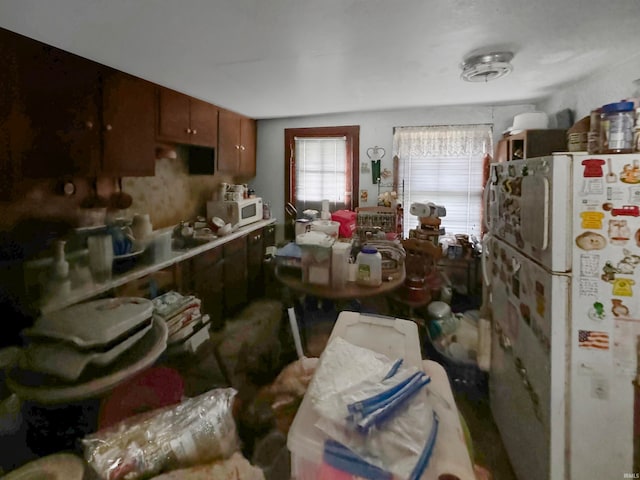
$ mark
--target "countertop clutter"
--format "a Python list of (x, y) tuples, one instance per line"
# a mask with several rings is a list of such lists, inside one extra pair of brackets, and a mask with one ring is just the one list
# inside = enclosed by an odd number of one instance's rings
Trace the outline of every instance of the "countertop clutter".
[[(97, 282), (90, 278), (83, 283), (60, 293), (43, 299), (39, 304), (39, 308), (42, 313), (49, 313), (88, 299), (106, 292), (112, 289), (129, 283), (150, 274), (201, 254), (276, 222), (276, 218), (267, 220), (261, 220), (237, 229), (224, 236), (213, 238), (209, 241), (193, 243), (187, 248), (167, 251), (161, 256), (152, 258), (151, 263), (146, 264), (141, 262), (131, 269), (120, 273), (114, 272), (110, 279), (103, 282)], [(159, 237), (170, 235), (174, 227), (157, 231)], [(151, 246), (150, 249), (159, 248), (167, 249), (165, 247), (157, 247)]]

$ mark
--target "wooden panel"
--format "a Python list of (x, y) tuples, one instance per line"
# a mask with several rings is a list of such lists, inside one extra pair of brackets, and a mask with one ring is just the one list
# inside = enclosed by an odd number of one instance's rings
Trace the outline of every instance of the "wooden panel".
[(255, 177), (256, 173), (256, 123), (253, 119), (247, 118), (242, 118), (240, 124), (240, 135), (241, 145), (240, 149), (239, 170), (238, 174), (244, 177)]
[(217, 147), (218, 125), (218, 110), (216, 106), (194, 98), (190, 98), (190, 119), (191, 135), (188, 141), (190, 144), (209, 147)]
[(153, 123), (155, 118), (155, 87), (151, 83), (124, 73), (113, 71), (104, 78), (103, 109), (103, 150), (102, 173), (117, 176), (153, 176), (155, 172), (155, 131)]
[(157, 135), (158, 139), (183, 143), (188, 143), (190, 123), (189, 115), (190, 107), (190, 99), (187, 95), (165, 88), (160, 88), (158, 95), (158, 120)]
[(236, 174), (238, 170), (239, 164), (240, 132), (240, 117), (235, 113), (224, 110), (220, 110), (219, 114), (218, 125), (219, 132), (218, 139), (218, 171), (222, 173)]

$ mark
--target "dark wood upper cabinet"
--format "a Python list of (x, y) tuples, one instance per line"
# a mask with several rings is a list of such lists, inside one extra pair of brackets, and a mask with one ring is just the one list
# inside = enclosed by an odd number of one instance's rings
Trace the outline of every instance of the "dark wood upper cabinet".
[(218, 169), (220, 172), (227, 173), (242, 177), (254, 177), (256, 172), (256, 121), (230, 111), (220, 110), (219, 117), (218, 162)]
[(8, 138), (10, 160), (18, 178), (53, 178), (66, 175), (85, 176), (107, 175), (118, 176), (138, 176), (155, 175), (155, 85), (140, 79), (62, 50), (5, 30), (0, 30), (0, 39), (3, 55), (12, 61), (8, 87), (12, 91), (8, 113), (3, 113), (0, 123), (0, 135)]
[(158, 121), (157, 138), (162, 141), (174, 142), (182, 144), (195, 145), (207, 147), (216, 147), (218, 138), (218, 110), (216, 106), (169, 89), (159, 87), (158, 100)]
[(155, 172), (155, 85), (146, 81), (118, 71), (111, 71), (103, 77), (103, 116), (102, 123), (103, 149), (101, 174), (114, 176), (153, 176)]
[(13, 45), (16, 57), (17, 73), (16, 95), (14, 99), (14, 107), (23, 123), (13, 131), (12, 152), (13, 159), (18, 162), (21, 175), (33, 178), (73, 174), (94, 174), (99, 167), (100, 153), (99, 104), (100, 100), (99, 81), (103, 67), (97, 63), (15, 34)]

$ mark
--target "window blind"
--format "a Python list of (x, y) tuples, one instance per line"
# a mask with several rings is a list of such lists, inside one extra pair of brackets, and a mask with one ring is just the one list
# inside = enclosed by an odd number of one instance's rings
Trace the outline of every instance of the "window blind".
[(346, 137), (311, 137), (307, 138), (295, 137), (295, 180), (296, 208), (300, 211), (310, 208), (320, 210), (322, 200), (327, 199), (331, 202), (331, 210), (345, 208), (345, 193), (347, 186), (347, 178)]
[(417, 227), (419, 219), (409, 213), (410, 205), (415, 202), (432, 202), (445, 207), (448, 214), (442, 220), (442, 226), (447, 234), (466, 234), (480, 236), (481, 231), (484, 155), (492, 150), (491, 125), (456, 125), (450, 126), (418, 127), (402, 127), (394, 129), (394, 149), (400, 160), (400, 173), (404, 181), (404, 235), (409, 236), (409, 230)]

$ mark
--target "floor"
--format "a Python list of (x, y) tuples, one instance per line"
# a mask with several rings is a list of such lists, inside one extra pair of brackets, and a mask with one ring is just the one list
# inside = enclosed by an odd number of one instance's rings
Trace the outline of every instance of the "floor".
[[(296, 358), (291, 339), (287, 339), (281, 344), (276, 341), (277, 349), (266, 341), (267, 336), (282, 338), (282, 331), (289, 332), (288, 323), (281, 322), (280, 332), (276, 331), (282, 303), (265, 299), (249, 305), (243, 314), (246, 325), (239, 322), (233, 332), (234, 337), (230, 344), (235, 350), (234, 354), (240, 361), (233, 370), (242, 371), (237, 365), (249, 363), (260, 367), (246, 368), (246, 372), (252, 375), (251, 380), (259, 379), (264, 381), (249, 381), (255, 388), (244, 389), (244, 396), (253, 416), (249, 425), (271, 425), (274, 419), (262, 418), (263, 412), (260, 408), (260, 385), (276, 376), (278, 371), (264, 367), (286, 364)], [(472, 441), (474, 462), (489, 471), (493, 480), (516, 480), (490, 411), (486, 388), (457, 388), (453, 389), (457, 405), (468, 427)], [(230, 372), (219, 368), (223, 362), (213, 354), (213, 348), (200, 349), (196, 358), (190, 358), (187, 363), (170, 365), (183, 373), (186, 380), (185, 393), (190, 397), (209, 389), (214, 385), (224, 385)], [(337, 313), (334, 305), (321, 304), (316, 301), (308, 301), (301, 305), (308, 321), (305, 333), (306, 355), (320, 355), (327, 340)], [(363, 303), (354, 302), (339, 306), (342, 309), (359, 310), (365, 313), (389, 314), (386, 302), (374, 301)], [(248, 437), (260, 442), (268, 432), (263, 429), (246, 428), (240, 432), (246, 446), (251, 448), (244, 454), (254, 461), (258, 460), (257, 453)], [(267, 476), (268, 480), (280, 480), (288, 469), (288, 459), (269, 466), (273, 471)], [(10, 470), (30, 459), (33, 453), (26, 451), (29, 455), (24, 458), (17, 458), (15, 449), (9, 448), (14, 451), (11, 459), (7, 459), (0, 466)], [(49, 451), (34, 452), (41, 455), (58, 451), (51, 445), (44, 445)], [(474, 305), (467, 299), (458, 299), (465, 308)], [(295, 414), (295, 410), (284, 416), (286, 422), (290, 422)], [(280, 435), (274, 445), (281, 447), (285, 438)], [(260, 345), (247, 351), (245, 344)]]

